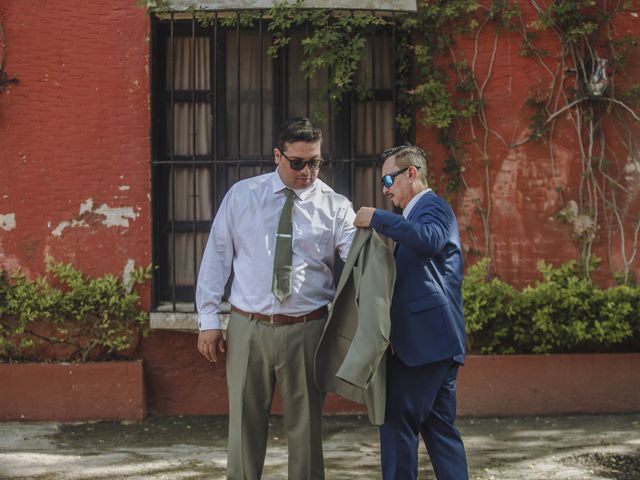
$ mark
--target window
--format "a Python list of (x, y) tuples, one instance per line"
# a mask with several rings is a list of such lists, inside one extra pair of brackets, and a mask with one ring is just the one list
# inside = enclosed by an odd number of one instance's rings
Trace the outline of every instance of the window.
[(321, 126), (324, 135), (323, 156), (326, 161), (319, 176), (336, 190), (351, 199), (356, 209), (362, 204), (388, 206), (381, 192), (379, 153), (396, 142), (394, 126), (395, 108), (393, 85), (393, 27), (371, 32), (359, 72), (360, 80), (365, 81), (370, 92), (366, 98), (346, 97), (339, 106), (332, 106), (323, 90), (331, 72), (325, 71), (308, 80), (298, 68), (302, 60), (301, 41), (307, 29), (296, 31), (287, 49), (274, 59), (266, 54), (272, 40), (267, 28), (268, 19), (261, 19), (253, 28), (223, 27), (221, 20), (224, 15), (237, 15), (232, 12), (217, 12), (211, 26), (203, 27), (191, 16), (174, 14), (167, 20), (155, 20), (153, 26), (153, 142), (154, 264), (158, 265), (154, 279), (154, 308), (170, 305), (175, 312), (178, 304), (192, 312), (197, 270), (217, 208), (229, 187), (237, 180), (274, 170), (273, 152), (280, 123), (293, 116), (308, 116)]

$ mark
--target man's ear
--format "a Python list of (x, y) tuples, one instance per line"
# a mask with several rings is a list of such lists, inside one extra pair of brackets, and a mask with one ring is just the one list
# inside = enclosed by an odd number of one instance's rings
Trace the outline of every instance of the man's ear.
[(274, 161), (276, 165), (279, 165), (281, 154), (278, 148), (276, 146), (273, 150), (274, 156)]

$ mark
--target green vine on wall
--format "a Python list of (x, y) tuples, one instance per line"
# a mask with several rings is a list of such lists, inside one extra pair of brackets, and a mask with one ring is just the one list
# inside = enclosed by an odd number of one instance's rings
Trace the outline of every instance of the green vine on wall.
[[(488, 143), (497, 140), (508, 150), (530, 141), (547, 142), (555, 188), (565, 206), (559, 217), (572, 224), (574, 237), (581, 246), (583, 272), (588, 276), (593, 242), (604, 225), (610, 252), (610, 268), (622, 282), (630, 281), (631, 266), (637, 256), (640, 222), (627, 207), (632, 192), (622, 179), (625, 159), (616, 157), (603, 122), (615, 122), (627, 155), (640, 173), (640, 142), (630, 124), (640, 120), (636, 110), (640, 96), (640, 84), (627, 77), (624, 89), (616, 79), (625, 77), (630, 53), (638, 48), (640, 38), (630, 35), (618, 36), (613, 25), (617, 16), (631, 6), (630, 1), (579, 0), (542, 2), (531, 0), (525, 4), (539, 14), (533, 22), (525, 22), (521, 10), (526, 5), (520, 1), (437, 0), (418, 0), (418, 12), (389, 18), (367, 12), (347, 13), (339, 10), (305, 9), (303, 0), (279, 3), (269, 11), (245, 11), (219, 17), (209, 12), (188, 11), (205, 27), (217, 18), (226, 27), (251, 27), (262, 19), (268, 19), (267, 27), (274, 37), (268, 53), (275, 58), (289, 45), (293, 31), (308, 26), (302, 42), (304, 59), (300, 67), (307, 78), (328, 74), (327, 95), (336, 108), (345, 95), (369, 96), (366, 79), (359, 73), (368, 34), (392, 22), (396, 24), (395, 60), (396, 128), (401, 135), (409, 136), (416, 116), (423, 125), (438, 129), (438, 141), (446, 148), (442, 179), (438, 183), (445, 186), (445, 195), (452, 196), (470, 192), (464, 176), (472, 172), (481, 180), (480, 193), (472, 193), (470, 200), (482, 225), (482, 240), (476, 239), (471, 218), (463, 218), (461, 223), (469, 240), (468, 252), (493, 257), (492, 228), (492, 160)], [(488, 123), (485, 92), (491, 80), (500, 37), (504, 32), (520, 34), (522, 39), (521, 55), (543, 66), (550, 76), (533, 89), (529, 98), (522, 101), (532, 110), (530, 136), (511, 145)], [(558, 120), (570, 115), (579, 144), (582, 173), (578, 195), (573, 199), (568, 198), (567, 186), (558, 174), (553, 146)], [(493, 36), (489, 63), (479, 61), (480, 44), (489, 35)], [(464, 54), (457, 50), (456, 39), (463, 36), (473, 40), (473, 53)], [(557, 40), (560, 54), (537, 45), (542, 34)], [(610, 76), (608, 86), (588, 81), (598, 67)], [(157, 0), (147, 8), (156, 14), (167, 15), (169, 0)], [(615, 251), (622, 259), (622, 269), (611, 263)]]
[[(491, 165), (488, 147), (490, 136), (498, 138), (501, 143), (506, 144), (503, 138), (490, 127), (485, 111), (486, 104), (484, 92), (491, 77), (496, 53), (498, 35), (503, 29), (513, 30), (513, 20), (518, 14), (517, 5), (503, 1), (493, 1), (489, 7), (478, 1), (463, 0), (459, 1), (433, 1), (420, 3), (417, 15), (404, 19), (402, 29), (410, 32), (405, 36), (406, 48), (399, 46), (401, 50), (415, 52), (406, 62), (416, 64), (416, 79), (412, 88), (398, 94), (399, 103), (410, 105), (418, 110), (421, 123), (426, 126), (437, 128), (439, 132), (438, 140), (447, 151), (443, 167), (443, 179), (440, 183), (445, 185), (444, 194), (448, 196), (461, 195), (468, 190), (464, 172), (478, 164), (481, 169), (483, 195), (474, 195), (471, 200), (483, 226), (482, 243), (476, 239), (470, 219), (462, 218), (461, 224), (466, 231), (469, 244), (467, 248), (470, 253), (493, 257), (490, 220), (492, 208), (490, 182), (490, 171)], [(477, 73), (480, 37), (489, 25), (493, 26), (495, 31), (490, 64), (482, 76)], [(459, 37), (473, 38), (474, 47), (473, 55), (468, 58), (457, 53), (455, 39)], [(408, 116), (401, 121), (407, 123)]]
[[(639, 86), (626, 72), (631, 52), (637, 52), (639, 37), (631, 35), (619, 36), (614, 27), (616, 18), (631, 6), (631, 2), (612, 3), (590, 0), (551, 2), (545, 6), (533, 0), (531, 4), (538, 13), (538, 20), (528, 24), (523, 21), (519, 2), (422, 2), (416, 16), (405, 20), (412, 33), (407, 36), (409, 44), (414, 44), (414, 61), (418, 68), (418, 84), (407, 91), (406, 98), (401, 100), (419, 110), (423, 125), (439, 128), (439, 140), (449, 152), (444, 165), (447, 193), (466, 192), (465, 170), (482, 168), (482, 196), (471, 198), (476, 213), (483, 222), (484, 246), (477, 243), (469, 221), (465, 226), (470, 243), (470, 251), (492, 257), (491, 224), (492, 203), (490, 178), (491, 158), (488, 146), (489, 137), (496, 139), (508, 149), (522, 144), (510, 145), (489, 125), (485, 112), (484, 92), (491, 76), (498, 38), (504, 31), (522, 33), (522, 55), (541, 62), (553, 77), (550, 88), (536, 87), (525, 104), (533, 110), (530, 140), (553, 142), (559, 116), (571, 115), (580, 149), (579, 153), (583, 171), (577, 198), (568, 202), (558, 217), (572, 224), (573, 236), (581, 246), (582, 272), (589, 278), (591, 270), (592, 246), (602, 228), (608, 242), (610, 269), (620, 282), (632, 281), (631, 266), (637, 257), (640, 217), (629, 205), (636, 191), (625, 179), (640, 173), (638, 131), (632, 127), (640, 120), (637, 113)], [(494, 42), (491, 58), (480, 75), (477, 68), (478, 44), (488, 25), (492, 26)], [(543, 33), (557, 38), (561, 53), (558, 67), (549, 64), (552, 53), (536, 46), (538, 37)], [(453, 38), (461, 35), (476, 38), (473, 58), (458, 58)], [(553, 147), (549, 146), (551, 164), (557, 192), (563, 200), (567, 187), (557, 176)], [(622, 268), (613, 264), (613, 257), (621, 258)], [(616, 78), (625, 78), (626, 88), (622, 89)], [(617, 146), (623, 148), (622, 156), (616, 158)], [(608, 85), (603, 79), (608, 71), (610, 76)], [(607, 130), (606, 123), (614, 125), (614, 130)]]
[[(328, 74), (328, 81), (326, 91), (317, 92), (321, 96), (327, 95), (336, 109), (346, 94), (355, 93), (361, 98), (367, 97), (370, 93), (367, 88), (366, 79), (358, 83), (356, 79), (364, 53), (368, 36), (373, 29), (386, 26), (389, 20), (369, 12), (349, 13), (327, 9), (304, 9), (304, 0), (278, 3), (267, 11), (253, 10), (239, 11), (235, 14), (218, 16), (211, 12), (195, 11), (192, 6), (187, 11), (193, 15), (200, 25), (207, 27), (213, 25), (218, 18), (222, 27), (235, 27), (246, 28), (255, 27), (261, 19), (268, 19), (267, 30), (273, 34), (273, 42), (266, 51), (274, 59), (289, 45), (294, 30), (306, 26), (310, 27), (302, 41), (304, 59), (300, 67), (306, 78), (310, 79), (320, 74)], [(170, 10), (169, 0), (160, 0), (152, 4), (145, 5), (150, 12), (165, 18)]]
[[(373, 30), (384, 27), (395, 21), (397, 25), (395, 52), (397, 123), (400, 133), (407, 134), (411, 130), (415, 109), (421, 111), (423, 125), (444, 129), (450, 127), (456, 118), (468, 118), (474, 115), (482, 101), (453, 96), (448, 88), (450, 65), (438, 62), (453, 44), (453, 35), (462, 32), (471, 33), (479, 23), (473, 14), (481, 7), (477, 0), (444, 0), (420, 2), (416, 13), (402, 14), (393, 17), (381, 16), (369, 11), (348, 12), (339, 10), (305, 8), (304, 0), (297, 0), (292, 2), (280, 2), (267, 11), (247, 10), (219, 15), (190, 7), (187, 11), (204, 27), (212, 26), (217, 19), (223, 27), (255, 27), (260, 19), (268, 19), (267, 30), (273, 34), (273, 43), (268, 49), (269, 56), (275, 58), (290, 44), (293, 30), (305, 26), (309, 27), (302, 41), (304, 59), (300, 67), (308, 79), (328, 71), (328, 95), (334, 105), (338, 105), (346, 94), (355, 94), (362, 99), (369, 95), (366, 78), (357, 79), (367, 40)], [(151, 13), (166, 19), (171, 10), (169, 0), (136, 0)], [(469, 91), (470, 78), (465, 82), (458, 82), (456, 92)], [(462, 62), (458, 67), (459, 72), (466, 71)], [(425, 79), (416, 83), (415, 78)]]
[[(617, 34), (615, 22), (619, 16), (632, 7), (632, 2), (615, 2), (584, 0), (552, 3), (546, 6), (532, 0), (532, 5), (538, 13), (538, 19), (527, 27), (522, 19), (520, 31), (523, 39), (523, 55), (536, 60), (549, 74), (549, 81), (534, 90), (526, 105), (533, 110), (531, 121), (531, 135), (516, 145), (530, 140), (548, 143), (553, 177), (564, 206), (558, 217), (571, 225), (573, 236), (580, 245), (583, 272), (589, 277), (593, 244), (601, 233), (606, 236), (610, 269), (616, 279), (623, 283), (632, 281), (631, 266), (637, 256), (640, 215), (629, 207), (635, 193), (627, 179), (629, 172), (640, 173), (638, 131), (640, 90), (627, 71), (631, 54), (640, 47), (640, 36)], [(569, 120), (575, 134), (582, 173), (577, 194), (572, 199), (557, 175), (554, 149), (557, 123), (560, 118)], [(551, 32), (558, 41), (558, 53), (535, 46), (539, 32)], [(613, 263), (614, 254), (620, 259), (618, 264)]]
[(267, 29), (274, 34), (274, 42), (268, 51), (271, 56), (276, 57), (282, 49), (288, 45), (293, 28), (309, 25), (309, 33), (302, 41), (304, 59), (300, 67), (306, 78), (311, 78), (325, 71), (329, 72), (327, 94), (332, 104), (337, 105), (347, 93), (358, 92), (360, 97), (369, 96), (364, 83), (359, 84), (355, 81), (365, 49), (368, 36), (373, 28), (386, 26), (387, 21), (383, 18), (370, 13), (348, 14), (325, 9), (317, 10), (304, 10), (302, 0), (298, 0), (294, 5), (279, 4), (268, 13), (272, 20)]

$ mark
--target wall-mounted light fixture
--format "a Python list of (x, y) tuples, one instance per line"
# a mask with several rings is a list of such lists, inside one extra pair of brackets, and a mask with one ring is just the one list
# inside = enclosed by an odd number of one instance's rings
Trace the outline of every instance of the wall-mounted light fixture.
[(598, 97), (603, 95), (608, 85), (608, 81), (606, 69), (608, 60), (597, 57), (592, 65), (590, 77), (587, 82), (587, 90), (590, 96), (594, 97)]

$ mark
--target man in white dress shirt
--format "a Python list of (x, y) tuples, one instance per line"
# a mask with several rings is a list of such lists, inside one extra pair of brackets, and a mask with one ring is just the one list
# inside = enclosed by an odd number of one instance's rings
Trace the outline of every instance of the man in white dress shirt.
[[(196, 298), (199, 315), (198, 350), (211, 362), (217, 361), (219, 355), (227, 350), (227, 380), (229, 403), (229, 429), (227, 471), (227, 479), (260, 479), (266, 451), (270, 410), (276, 384), (280, 394), (289, 448), (288, 479), (324, 479), (321, 428), (323, 394), (316, 389), (313, 378), (313, 356), (327, 317), (327, 304), (333, 300), (335, 291), (333, 271), (337, 253), (345, 260), (356, 229), (353, 225), (355, 214), (350, 202), (317, 178), (321, 163), (322, 131), (307, 118), (295, 118), (282, 124), (274, 154), (277, 171), (236, 182), (226, 194), (215, 217), (200, 268)], [(276, 238), (287, 189), (293, 190), (290, 294), (279, 300), (272, 291)], [(231, 270), (234, 274), (229, 300), (232, 308), (225, 341), (220, 326), (220, 304)]]

